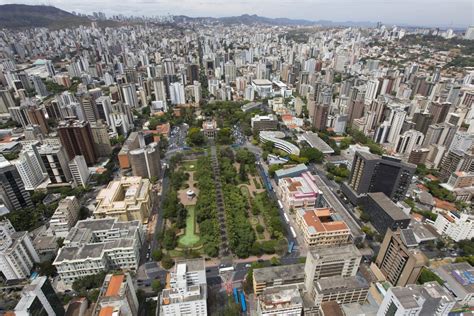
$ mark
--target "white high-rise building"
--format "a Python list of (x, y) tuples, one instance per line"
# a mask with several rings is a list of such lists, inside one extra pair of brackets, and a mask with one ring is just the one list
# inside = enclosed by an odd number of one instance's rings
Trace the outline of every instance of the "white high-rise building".
[(174, 82), (176, 83), (171, 83), (169, 87), (170, 91), (171, 103), (174, 105), (181, 105), (186, 103), (185, 98), (185, 93), (183, 84), (182, 84), (178, 82)]
[(34, 279), (30, 284), (25, 286), (22, 291), (22, 295), (14, 310), (13, 314), (17, 316), (43, 315), (48, 316), (53, 316), (64, 315), (65, 313), (64, 307), (55, 292), (50, 282), (46, 276), (41, 276)]
[(393, 108), (390, 114), (389, 120), (388, 121), (390, 124), (390, 130), (387, 139), (388, 142), (394, 144), (400, 134), (407, 113), (402, 109), (400, 108)]
[(24, 184), (26, 190), (33, 190), (45, 180), (48, 175), (44, 173), (39, 160), (34, 151), (24, 151), (20, 153), (20, 154), (18, 159), (14, 161), (14, 164), (17, 169)]
[(58, 206), (50, 220), (50, 227), (53, 232), (55, 236), (64, 238), (68, 236), (69, 231), (77, 222), (79, 217), (80, 207), (78, 199), (74, 196), (67, 196), (59, 202)]
[(167, 316), (193, 315), (207, 316), (207, 288), (205, 266), (203, 258), (182, 261), (176, 262), (174, 271), (170, 273), (170, 288), (164, 289), (160, 297), (160, 315)]
[(27, 279), (30, 275), (30, 272), (34, 265), (40, 261), (38, 254), (34, 248), (31, 240), (26, 231), (20, 232), (16, 232), (8, 219), (0, 221), (0, 270), (7, 280)]
[(225, 63), (224, 68), (225, 82), (228, 83), (234, 82), (236, 80), (236, 76), (237, 70), (236, 66), (233, 61), (227, 61), (229, 62)]
[(70, 161), (68, 165), (74, 182), (76, 186), (80, 186), (85, 187), (87, 183), (90, 173), (85, 160), (84, 156), (80, 155), (79, 155), (77, 156), (76, 156)]
[(464, 39), (469, 40), (474, 40), (474, 26), (469, 26), (466, 30), (464, 37)]
[(126, 84), (122, 86), (123, 95), (125, 103), (132, 108), (135, 108), (139, 106), (138, 99), (135, 88), (135, 86), (131, 84)]
[(455, 150), (464, 151), (468, 150), (474, 142), (474, 134), (470, 132), (462, 131), (458, 130), (455, 134), (451, 142), (449, 149), (451, 151)]
[(372, 79), (367, 82), (367, 87), (365, 95), (365, 104), (368, 105), (374, 100), (376, 99), (378, 88), (380, 83), (379, 80), (375, 79)]
[(398, 136), (395, 148), (396, 152), (400, 154), (410, 154), (413, 150), (414, 149), (422, 145), (424, 138), (424, 134), (418, 131), (414, 130), (409, 130)]

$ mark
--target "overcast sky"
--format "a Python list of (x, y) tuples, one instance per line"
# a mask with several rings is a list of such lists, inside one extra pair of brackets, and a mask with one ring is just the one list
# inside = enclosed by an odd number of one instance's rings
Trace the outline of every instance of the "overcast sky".
[[(402, 24), (436, 26), (451, 26), (456, 27), (474, 25), (474, 0), (468, 0), (134, 0), (21, 0), (14, 3), (35, 4), (49, 4), (70, 11), (85, 13), (90, 13), (94, 11), (102, 11), (109, 15), (122, 13), (128, 15), (165, 15), (212, 16), (217, 17), (239, 15), (247, 13), (270, 17), (277, 17), (300, 18), (311, 20), (317, 20), (322, 19), (336, 21), (368, 21), (375, 22), (379, 21), (389, 24)], [(12, 3), (12, 0), (0, 0), (0, 4)]]

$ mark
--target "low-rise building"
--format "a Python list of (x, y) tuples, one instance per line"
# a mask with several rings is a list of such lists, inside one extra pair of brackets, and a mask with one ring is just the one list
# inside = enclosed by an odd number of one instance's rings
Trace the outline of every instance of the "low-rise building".
[(366, 279), (360, 275), (346, 277), (338, 276), (334, 276), (314, 281), (314, 285), (309, 294), (314, 303), (315, 307), (319, 307), (322, 303), (333, 301), (339, 304), (357, 303), (362, 303), (366, 301), (370, 286)]
[(291, 209), (297, 210), (298, 209), (313, 209), (318, 206), (322, 193), (321, 192), (316, 185), (314, 177), (310, 172), (303, 172), (301, 176), (289, 178), (283, 178), (278, 181), (278, 187), (277, 191), (284, 208), (287, 211)]
[(59, 237), (64, 238), (68, 235), (69, 231), (76, 223), (78, 219), (80, 208), (78, 199), (74, 196), (68, 196), (59, 202), (58, 206), (50, 220), (49, 224), (51, 229), (55, 235)]
[(100, 290), (99, 296), (92, 315), (94, 316), (113, 315), (126, 315), (137, 316), (138, 312), (139, 304), (132, 278), (129, 273), (122, 274), (107, 274)]
[(217, 136), (217, 130), (218, 130), (217, 126), (217, 122), (214, 120), (207, 120), (202, 123), (202, 129), (204, 136), (208, 138), (213, 139)]
[(304, 141), (308, 143), (308, 145), (320, 151), (324, 154), (333, 154), (334, 150), (325, 142), (319, 137), (317, 133), (312, 132), (308, 131), (309, 132), (306, 132), (301, 136)]
[(277, 181), (283, 178), (290, 177), (294, 177), (299, 176), (303, 173), (308, 171), (308, 167), (304, 164), (298, 164), (298, 165), (287, 168), (280, 169), (275, 171), (275, 178)]
[(53, 264), (56, 268), (61, 279), (67, 284), (71, 284), (78, 278), (113, 269), (121, 269), (127, 271), (136, 271), (138, 267), (140, 249), (143, 243), (144, 235), (140, 221), (120, 222), (116, 219), (112, 218), (106, 218), (104, 219), (90, 219), (78, 221), (75, 227), (72, 228), (64, 241), (64, 246), (60, 249), (56, 258)]
[(299, 157), (300, 151), (299, 147), (290, 142), (287, 141), (283, 139), (286, 136), (285, 133), (277, 131), (261, 131), (259, 134), (259, 138), (262, 143), (270, 142), (274, 145), (273, 146), (291, 155), (295, 155)]
[(465, 305), (474, 306), (474, 268), (467, 262), (461, 262), (457, 263), (452, 263), (444, 265), (434, 269), (437, 274), (445, 281), (444, 286), (453, 294), (455, 298), (460, 304)]
[(294, 285), (265, 289), (262, 294), (258, 297), (257, 304), (257, 315), (262, 316), (273, 316), (278, 315), (295, 316), (299, 316), (302, 314), (303, 302), (298, 286)]
[(434, 224), (436, 231), (440, 234), (446, 235), (452, 239), (457, 242), (461, 240), (470, 239), (474, 237), (474, 215), (467, 213), (459, 213), (456, 211), (446, 211), (448, 212), (443, 212), (438, 215)]
[(304, 264), (294, 264), (292, 265), (288, 265), (276, 266), (254, 269), (253, 272), (253, 286), (255, 295), (259, 295), (265, 290), (269, 288), (278, 287), (284, 285), (303, 284), (305, 276), (304, 271)]
[(205, 266), (204, 259), (195, 259), (176, 262), (173, 272), (170, 273), (169, 282), (159, 298), (160, 311), (160, 315), (166, 316), (177, 315), (194, 315), (207, 316), (207, 288)]
[(268, 115), (264, 115), (266, 116), (258, 115), (257, 115), (251, 118), (251, 124), (252, 130), (257, 132), (264, 131), (273, 131), (278, 129), (278, 119), (275, 115), (272, 114)]
[(0, 271), (7, 280), (15, 280), (28, 278), (35, 263), (39, 263), (40, 260), (27, 231), (16, 232), (8, 219), (6, 219), (0, 222)]
[(405, 287), (393, 287), (389, 288), (381, 304), (377, 313), (377, 316), (393, 315), (410, 315), (417, 316), (428, 315), (439, 316), (448, 315), (451, 310), (454, 306), (456, 302), (450, 293), (436, 282), (429, 282), (422, 285), (408, 285)]
[(97, 202), (97, 206), (93, 213), (95, 218), (101, 218), (112, 217), (117, 218), (122, 221), (127, 221), (138, 220), (143, 223), (147, 223), (150, 212), (151, 204), (151, 190), (152, 186), (149, 179), (145, 179), (141, 177), (123, 177), (119, 180), (109, 182), (108, 186), (100, 191), (96, 198)]
[(343, 220), (336, 213), (332, 212), (330, 208), (318, 208), (314, 209), (298, 209), (296, 212), (296, 221), (303, 234), (305, 242), (309, 246), (330, 246), (348, 244), (351, 240), (351, 233), (349, 228)]

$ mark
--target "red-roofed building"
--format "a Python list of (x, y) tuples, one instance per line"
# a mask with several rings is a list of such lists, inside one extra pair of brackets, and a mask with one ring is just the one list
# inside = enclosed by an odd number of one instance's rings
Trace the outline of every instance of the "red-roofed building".
[(99, 296), (98, 300), (93, 312), (93, 316), (129, 315), (134, 316), (138, 316), (138, 309), (139, 305), (132, 279), (128, 273), (123, 274), (108, 274), (105, 278)]

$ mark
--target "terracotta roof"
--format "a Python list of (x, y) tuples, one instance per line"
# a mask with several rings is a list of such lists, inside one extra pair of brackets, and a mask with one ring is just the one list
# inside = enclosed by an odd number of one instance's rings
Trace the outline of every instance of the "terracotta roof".
[(312, 211), (306, 211), (303, 218), (306, 223), (307, 227), (312, 227), (318, 232), (325, 232), (332, 231), (347, 230), (348, 228), (345, 222), (341, 221), (335, 221), (325, 222), (321, 221), (321, 217), (327, 217), (331, 216), (331, 212), (329, 208), (323, 208), (321, 209), (316, 209)]
[(123, 274), (121, 275), (113, 275), (110, 280), (105, 294), (104, 296), (108, 297), (109, 296), (116, 296), (118, 295), (125, 276)]
[(456, 207), (454, 203), (449, 202), (441, 200), (437, 198), (434, 198), (435, 202), (435, 207), (438, 208), (446, 210), (456, 210)]
[(111, 316), (113, 314), (114, 308), (111, 306), (104, 306), (106, 307), (102, 307), (99, 313), (99, 316)]

